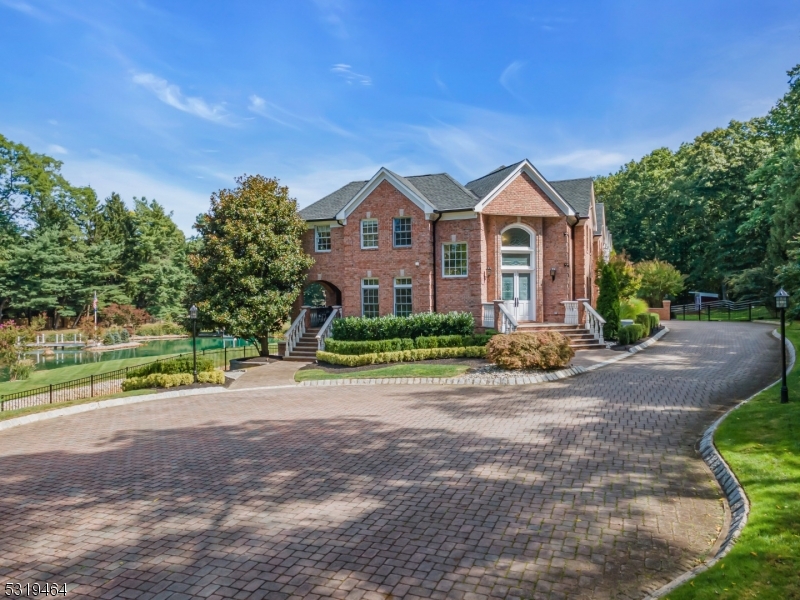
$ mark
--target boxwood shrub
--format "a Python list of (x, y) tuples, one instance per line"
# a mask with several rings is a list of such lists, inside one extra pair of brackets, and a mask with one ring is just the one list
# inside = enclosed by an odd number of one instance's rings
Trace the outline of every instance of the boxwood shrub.
[[(158, 373), (153, 373), (149, 375), (141, 377), (130, 377), (125, 379), (122, 383), (122, 387), (123, 391), (152, 388), (156, 387), (161, 388), (168, 388), (192, 384), (194, 380), (192, 373), (176, 373), (172, 374)], [(225, 379), (223, 371), (212, 371), (198, 372), (198, 383), (206, 383), (223, 384)]]
[(460, 358), (464, 357), (475, 358), (483, 358), (486, 354), (486, 346), (478, 346), (474, 347), (455, 347), (418, 349), (357, 355), (345, 355), (322, 351), (317, 351), (317, 361), (350, 367), (355, 367), (396, 362), (410, 362), (422, 360), (445, 358)]
[(650, 324), (651, 330), (656, 328), (659, 327), (660, 323), (660, 318), (658, 314), (654, 313), (648, 313), (648, 315), (650, 319)]
[(650, 326), (651, 321), (649, 315), (650, 314), (640, 314), (635, 317), (635, 323), (641, 325), (643, 330), (643, 337), (648, 337), (650, 334), (651, 324)]
[(414, 349), (414, 340), (407, 338), (396, 338), (384, 340), (350, 341), (328, 338), (325, 342), (325, 347), (327, 352), (345, 355), (356, 355), (396, 351), (409, 350)]
[(333, 320), (332, 338), (343, 341), (387, 340), (397, 338), (410, 338), (415, 339), (422, 336), (469, 335), (473, 332), (475, 323), (472, 313), (462, 312), (452, 312), (447, 314), (437, 313), (417, 313), (406, 317), (386, 316), (369, 318), (361, 317), (348, 317)]
[[(159, 362), (155, 362), (132, 369), (128, 371), (127, 378), (142, 377), (160, 373), (164, 374), (193, 373), (193, 365), (192, 356), (187, 357), (181, 357)], [(214, 370), (214, 363), (210, 358), (204, 357), (197, 357), (197, 368), (198, 372), (209, 372)]]
[(638, 323), (633, 324), (620, 328), (618, 335), (618, 341), (620, 345), (626, 345), (634, 343), (644, 336), (644, 327)]

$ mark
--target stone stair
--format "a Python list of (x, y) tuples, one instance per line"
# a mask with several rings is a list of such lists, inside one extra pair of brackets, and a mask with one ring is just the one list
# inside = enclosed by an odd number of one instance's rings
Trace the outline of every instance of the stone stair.
[(553, 323), (523, 323), (518, 324), (517, 332), (556, 331), (568, 338), (571, 347), (576, 350), (606, 349), (605, 344), (601, 344), (598, 339), (582, 326)]
[(316, 360), (317, 344), (316, 336), (320, 328), (308, 328), (298, 342), (295, 347), (284, 360), (303, 362), (312, 362)]

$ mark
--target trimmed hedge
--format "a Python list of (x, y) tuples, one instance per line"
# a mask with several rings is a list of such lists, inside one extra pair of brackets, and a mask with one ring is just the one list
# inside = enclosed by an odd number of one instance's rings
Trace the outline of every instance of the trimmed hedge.
[(648, 313), (650, 320), (650, 322), (651, 330), (656, 328), (660, 326), (660, 318), (658, 314), (654, 313)]
[(472, 358), (483, 358), (486, 354), (486, 348), (482, 346), (474, 346), (472, 347), (452, 347), (416, 349), (391, 352), (376, 353), (357, 355), (349, 355), (337, 354), (325, 351), (318, 351), (316, 356), (318, 361), (342, 366), (355, 367), (396, 362), (411, 362), (430, 359), (467, 357)]
[(327, 352), (344, 355), (358, 355), (397, 351), (408, 350), (415, 349), (414, 340), (407, 338), (397, 338), (385, 340), (350, 341), (328, 338), (325, 342), (325, 347)]
[(418, 313), (405, 317), (387, 316), (370, 318), (360, 317), (347, 317), (333, 320), (331, 337), (341, 341), (387, 340), (398, 338), (410, 338), (415, 339), (422, 336), (467, 335), (472, 334), (475, 325), (472, 313), (462, 312), (452, 312), (447, 314), (437, 313)]
[(651, 322), (649, 314), (640, 314), (635, 316), (635, 323), (641, 325), (643, 330), (643, 337), (649, 337), (651, 328)]
[(467, 336), (459, 335), (435, 336), (426, 336), (418, 337), (414, 342), (416, 348), (437, 348), (456, 347), (485, 346), (493, 335), (487, 334), (476, 334)]
[[(144, 377), (154, 374), (168, 374), (193, 373), (193, 364), (192, 357), (181, 357), (164, 361), (151, 363), (128, 371), (127, 378)], [(197, 357), (197, 368), (198, 372), (209, 372), (214, 370), (214, 363), (210, 358), (204, 357)]]
[(574, 351), (569, 344), (569, 340), (560, 333), (547, 331), (531, 333), (517, 332), (511, 334), (495, 336), (487, 345), (487, 359), (503, 369), (547, 369), (562, 368), (568, 365), (570, 361), (574, 356)]
[[(129, 377), (122, 382), (122, 387), (123, 391), (152, 388), (156, 387), (161, 388), (168, 388), (192, 384), (194, 380), (192, 373), (176, 373), (172, 374), (158, 373), (154, 373), (149, 375), (141, 377)], [(225, 379), (223, 371), (204, 371), (198, 373), (198, 383), (206, 383), (223, 384)]]
[(626, 345), (634, 343), (643, 337), (644, 337), (644, 329), (642, 325), (637, 323), (620, 328), (618, 335), (618, 341), (620, 345)]

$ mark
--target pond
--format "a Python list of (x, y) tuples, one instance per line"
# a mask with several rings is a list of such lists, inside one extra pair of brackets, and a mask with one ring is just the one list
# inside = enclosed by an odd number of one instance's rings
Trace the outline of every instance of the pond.
[[(103, 352), (91, 352), (79, 350), (55, 350), (50, 354), (46, 354), (42, 351), (29, 352), (28, 356), (36, 362), (36, 370), (47, 370), (76, 365), (140, 357), (153, 357), (192, 352), (192, 338), (181, 338), (179, 339), (155, 340), (144, 343), (139, 347), (114, 350)], [(247, 346), (247, 341), (226, 336), (225, 338), (219, 337), (197, 337), (197, 344), (198, 353), (205, 350)], [(4, 379), (0, 373), (0, 379)]]

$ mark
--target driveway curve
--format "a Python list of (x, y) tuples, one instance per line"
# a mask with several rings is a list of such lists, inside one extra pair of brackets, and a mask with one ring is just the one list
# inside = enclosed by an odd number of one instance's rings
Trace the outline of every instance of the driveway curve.
[(178, 398), (95, 411), (7, 430), (0, 438), (0, 574), (5, 581), (69, 584), (71, 597), (159, 599), (208, 598), (341, 598), (369, 600), (395, 598), (641, 598), (709, 553), (725, 520), (721, 494), (692, 446), (719, 412), (778, 378), (779, 345), (768, 327), (756, 324), (671, 322), (672, 332), (650, 349), (602, 370), (549, 384), (507, 387), (379, 386), (303, 388)]

